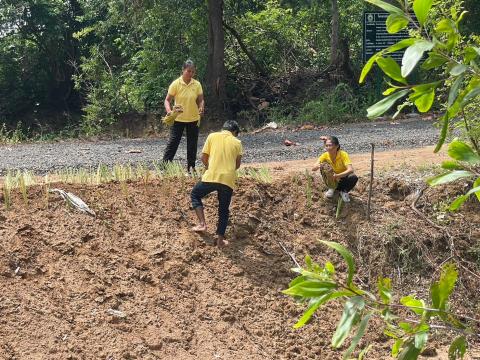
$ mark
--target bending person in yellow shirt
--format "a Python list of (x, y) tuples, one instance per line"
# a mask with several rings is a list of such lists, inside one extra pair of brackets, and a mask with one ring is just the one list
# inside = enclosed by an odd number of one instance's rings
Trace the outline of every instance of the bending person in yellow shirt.
[(236, 170), (240, 167), (241, 159), (243, 152), (241, 141), (237, 139), (239, 131), (239, 127), (236, 121), (229, 120), (224, 123), (222, 131), (213, 133), (208, 136), (202, 151), (202, 161), (206, 169), (201, 181), (196, 184), (192, 190), (191, 195), (192, 206), (195, 210), (199, 224), (191, 229), (197, 232), (203, 232), (207, 230), (202, 201), (202, 198), (214, 191), (217, 191), (218, 205), (218, 221), (216, 233), (218, 237), (216, 243), (219, 247), (229, 244), (225, 239), (225, 234), (229, 216), (229, 208), (236, 180)]
[(325, 192), (325, 197), (330, 198), (334, 197), (335, 191), (339, 191), (344, 202), (350, 202), (349, 192), (353, 189), (359, 179), (354, 173), (354, 169), (347, 152), (340, 149), (340, 145), (337, 137), (331, 136), (323, 136), (319, 138), (324, 141), (326, 152), (320, 156), (316, 165), (312, 169), (312, 171), (316, 171), (320, 169), (322, 163), (328, 163), (332, 168), (334, 173), (332, 178), (335, 182), (335, 188), (330, 188)]

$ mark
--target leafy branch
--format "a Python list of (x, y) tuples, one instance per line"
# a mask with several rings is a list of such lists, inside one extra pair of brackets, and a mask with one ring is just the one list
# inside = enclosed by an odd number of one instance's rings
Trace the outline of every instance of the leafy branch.
[[(480, 323), (480, 321), (466, 316), (459, 316), (451, 312), (448, 300), (454, 289), (458, 274), (454, 264), (449, 262), (443, 266), (440, 279), (430, 286), (430, 302), (420, 299), (412, 295), (402, 297), (399, 304), (391, 302), (393, 297), (390, 278), (379, 278), (377, 285), (377, 295), (362, 289), (353, 282), (356, 271), (353, 256), (349, 250), (336, 242), (320, 241), (324, 244), (334, 249), (342, 256), (348, 267), (348, 277), (344, 280), (337, 278), (334, 265), (328, 260), (323, 267), (316, 263), (307, 255), (305, 259), (306, 268), (296, 268), (292, 270), (300, 275), (291, 281), (288, 288), (282, 292), (293, 297), (300, 302), (309, 304), (307, 309), (294, 326), (295, 329), (304, 326), (321, 306), (333, 300), (341, 300), (344, 304), (344, 310), (335, 332), (332, 337), (332, 347), (337, 348), (342, 346), (351, 334), (350, 345), (344, 354), (344, 359), (349, 359), (366, 331), (370, 319), (375, 315), (384, 321), (384, 334), (394, 339), (391, 354), (401, 360), (416, 360), (427, 344), (429, 334), (432, 329), (445, 328), (456, 331), (459, 335), (452, 342), (449, 349), (449, 360), (462, 359), (468, 348), (468, 337), (474, 334), (473, 330), (458, 319), (461, 318)], [(405, 316), (406, 311), (417, 318), (412, 319)], [(368, 347), (361, 352), (360, 358), (368, 351)], [(440, 322), (445, 326), (440, 326), (435, 322)]]
[[(478, 169), (480, 162), (480, 150), (476, 140), (471, 134), (471, 127), (465, 113), (464, 109), (480, 95), (480, 68), (478, 64), (480, 53), (480, 47), (469, 44), (462, 38), (458, 26), (467, 12), (463, 11), (459, 14), (455, 6), (450, 7), (449, 16), (442, 15), (438, 16), (432, 15), (432, 9), (442, 5), (432, 0), (416, 0), (398, 1), (400, 7), (378, 0), (364, 0), (389, 12), (386, 22), (387, 31), (392, 34), (404, 29), (412, 22), (418, 30), (410, 32), (410, 37), (402, 40), (372, 56), (364, 66), (359, 81), (363, 82), (375, 63), (390, 78), (389, 87), (383, 93), (386, 97), (368, 108), (368, 117), (374, 118), (382, 115), (401, 99), (408, 97), (397, 109), (396, 116), (407, 106), (414, 104), (420, 113), (429, 111), (436, 98), (446, 110), (441, 118), (441, 133), (434, 152), (438, 152), (445, 142), (451, 121), (457, 118), (463, 118), (467, 135), (474, 149), (466, 143), (456, 140), (451, 143), (448, 151), (453, 160), (444, 162), (442, 166), (447, 172), (439, 176), (429, 179), (428, 183), (433, 186), (465, 178), (476, 178), (472, 188), (465, 194), (457, 198), (450, 206), (450, 210), (456, 210), (474, 193), (480, 201), (480, 177)], [(419, 64), (425, 53), (429, 55), (420, 67), (424, 70), (440, 74), (440, 80), (419, 84), (409, 84), (407, 77)], [(388, 54), (404, 49), (401, 66)], [(449, 96), (438, 95), (437, 88), (446, 88)], [(418, 22), (413, 21), (411, 14), (412, 8)]]

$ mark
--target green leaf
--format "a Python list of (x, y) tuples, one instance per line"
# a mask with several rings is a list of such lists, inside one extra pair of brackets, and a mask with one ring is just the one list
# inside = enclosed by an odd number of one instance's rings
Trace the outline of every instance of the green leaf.
[(416, 40), (417, 39), (412, 38), (408, 38), (400, 41), (393, 45), (392, 45), (383, 51), (384, 54), (395, 52), (401, 50), (414, 44)]
[(380, 55), (376, 54), (370, 58), (367, 62), (363, 68), (359, 79), (359, 83), (363, 83), (366, 77), (370, 71), (373, 65), (379, 56)]
[(459, 161), (463, 161), (475, 165), (480, 163), (480, 156), (474, 152), (468, 144), (459, 140), (455, 140), (450, 143), (448, 150), (448, 153), (450, 157), (454, 159)]
[(411, 341), (404, 346), (402, 351), (401, 352), (398, 356), (398, 360), (417, 360), (421, 350), (416, 348), (414, 343)]
[(450, 89), (448, 100), (448, 107), (451, 107), (455, 101), (458, 95), (459, 90), (464, 78), (464, 74), (463, 74), (457, 78), (452, 85)]
[(372, 313), (368, 313), (362, 320), (359, 325), (358, 328), (357, 332), (353, 338), (349, 347), (345, 353), (344, 354), (343, 358), (344, 360), (348, 359), (351, 354), (354, 350), (363, 336), (365, 332), (369, 320), (372, 315)]
[(403, 103), (397, 106), (397, 110), (393, 116), (392, 115), (392, 119), (396, 119), (396, 118), (401, 112), (405, 107), (411, 105), (411, 102), (407, 100)]
[(470, 177), (474, 175), (472, 172), (463, 170), (457, 170), (446, 173), (427, 179), (427, 183), (431, 186), (435, 186), (455, 181), (459, 179), (464, 178)]
[(478, 56), (479, 54), (477, 50), (479, 50), (480, 49), (470, 46), (466, 48), (464, 52), (464, 63), (467, 64), (468, 64)]
[(456, 161), (448, 160), (447, 160), (441, 163), (443, 164), (440, 166), (444, 169), (449, 170), (463, 170), (464, 168), (461, 164)]
[(414, 341), (415, 347), (421, 351), (427, 342), (428, 338), (428, 333), (426, 332), (419, 332), (415, 334)]
[(476, 197), (480, 200), (480, 178), (478, 178), (474, 183), (474, 187), (468, 191), (465, 195), (460, 196), (456, 199), (450, 204), (449, 211), (455, 211), (468, 199), (471, 194), (475, 193)]
[(462, 64), (456, 64), (450, 71), (450, 75), (455, 76), (457, 76), (464, 73), (468, 68), (466, 65)]
[(306, 277), (304, 276), (298, 276), (292, 280), (289, 284), (289, 287), (292, 287), (299, 283), (300, 283), (306, 280)]
[(340, 244), (339, 243), (320, 240), (320, 242), (321, 242), (337, 251), (343, 258), (347, 264), (348, 268), (347, 286), (348, 285), (349, 287), (352, 283), (353, 276), (355, 272), (355, 265), (352, 253), (346, 248)]
[(422, 27), (427, 18), (429, 12), (431, 8), (433, 0), (415, 0), (413, 3), (413, 9), (418, 21)]
[(456, 21), (456, 24), (458, 28), (458, 25), (462, 20), (464, 16), (469, 12), (467, 11), (463, 11), (460, 15)]
[(428, 70), (439, 67), (446, 63), (448, 59), (441, 55), (437, 54), (437, 53), (433, 51), (429, 53), (429, 56), (424, 62), (421, 66), (423, 69)]
[(294, 286), (282, 291), (284, 294), (294, 296), (299, 296), (307, 298), (314, 297), (318, 297), (323, 295), (328, 292), (337, 287), (336, 283), (329, 282), (325, 281), (313, 281), (307, 280), (294, 285)]
[(439, 281), (434, 283), (431, 287), (430, 291), (432, 300), (433, 307), (442, 311), (446, 310), (447, 301), (455, 286), (458, 274), (454, 263), (448, 263), (443, 266), (442, 272)]
[(457, 337), (452, 343), (449, 348), (448, 353), (448, 359), (450, 360), (463, 359), (464, 356), (468, 347), (468, 344), (466, 339), (464, 335)]
[(312, 300), (309, 306), (305, 312), (302, 316), (297, 322), (294, 326), (295, 330), (305, 325), (313, 315), (318, 308), (322, 305), (327, 302), (331, 299), (331, 293), (329, 293), (317, 298)]
[(397, 356), (399, 352), (401, 347), (403, 344), (403, 339), (397, 339), (392, 347), (392, 356), (395, 357)]
[(435, 84), (426, 84), (422, 85), (413, 87), (413, 93), (409, 97), (410, 100), (414, 102), (419, 112), (424, 112), (428, 111), (431, 107), (435, 98)]
[(327, 261), (325, 264), (325, 269), (328, 273), (333, 274), (335, 274), (335, 268), (333, 264), (331, 262)]
[(407, 77), (415, 67), (422, 57), (425, 51), (430, 51), (434, 47), (434, 43), (426, 40), (420, 39), (416, 39), (413, 45), (409, 46), (406, 50), (403, 56), (402, 61), (401, 74), (403, 77)]
[(455, 211), (463, 205), (463, 204), (468, 198), (468, 196), (464, 195), (460, 195), (462, 196), (457, 197), (450, 205), (448, 209), (450, 211)]
[(379, 277), (377, 284), (379, 295), (381, 299), (384, 304), (389, 304), (392, 296), (391, 291), (391, 279), (387, 278)]
[(332, 338), (332, 346), (336, 348), (340, 347), (343, 343), (349, 334), (353, 325), (358, 314), (363, 309), (365, 305), (363, 297), (359, 296), (356, 296), (351, 298), (346, 301), (343, 313), (341, 318), (338, 324), (335, 332)]
[(311, 270), (312, 268), (312, 260), (310, 256), (308, 255), (306, 255), (305, 258), (305, 262), (308, 270)]
[(421, 300), (416, 299), (414, 296), (406, 296), (402, 298), (401, 298), (400, 302), (407, 307), (416, 314), (419, 315), (423, 315), (425, 306), (424, 302)]
[(441, 33), (452, 33), (456, 31), (456, 27), (454, 22), (449, 19), (442, 19), (442, 20), (438, 22), (435, 28), (435, 31)]
[(410, 90), (407, 89), (400, 91), (389, 96), (383, 99), (375, 104), (371, 106), (367, 109), (367, 116), (370, 118), (375, 118), (380, 116), (384, 113), (394, 105), (396, 101), (405, 96)]
[[(476, 179), (473, 185), (473, 189), (471, 190), (469, 191), (471, 191), (479, 187), (480, 187), (480, 177)], [(480, 191), (478, 190), (476, 190), (475, 193), (476, 196), (479, 201), (480, 201)]]
[(382, 94), (382, 95), (387, 96), (395, 92), (398, 88), (394, 87), (393, 87), (386, 89)]
[(469, 104), (470, 100), (471, 100), (479, 95), (480, 95), (480, 86), (477, 85), (476, 87), (472, 88), (468, 88), (466, 93), (462, 100), (461, 104), (461, 108), (462, 108)]
[(363, 360), (368, 351), (370, 350), (373, 345), (374, 344), (370, 344), (359, 353), (358, 360)]
[(434, 153), (436, 153), (440, 150), (443, 145), (445, 141), (448, 130), (449, 122), (450, 119), (447, 111), (441, 119), (442, 123), (442, 128), (441, 130), (439, 139), (436, 146), (434, 150)]
[(391, 34), (394, 34), (404, 29), (408, 25), (409, 21), (409, 19), (403, 14), (391, 14), (387, 17), (386, 24), (387, 32)]
[(401, 74), (401, 70), (399, 65), (398, 64), (392, 57), (388, 56), (389, 57), (384, 57), (386, 58), (381, 57), (377, 59), (377, 63), (384, 73), (391, 78), (395, 80), (404, 84), (407, 84), (406, 80)]
[(371, 4), (375, 5), (392, 14), (393, 13), (394, 14), (403, 15), (403, 13), (402, 9), (380, 0), (364, 0), (367, 2)]
[(413, 327), (410, 323), (404, 322), (399, 322), (398, 326), (403, 330), (404, 330), (404, 332), (408, 334), (413, 332)]

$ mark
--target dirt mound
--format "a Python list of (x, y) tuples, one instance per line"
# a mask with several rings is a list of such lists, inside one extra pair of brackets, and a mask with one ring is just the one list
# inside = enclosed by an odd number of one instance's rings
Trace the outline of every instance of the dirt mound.
[[(339, 304), (319, 312), (309, 326), (295, 331), (292, 326), (305, 309), (280, 293), (292, 278), (292, 261), (281, 249), (279, 241), (301, 261), (307, 252), (317, 260), (334, 259), (342, 272), (340, 258), (319, 244), (318, 239), (338, 241), (349, 246), (356, 256), (360, 270), (359, 278), (367, 284), (375, 284), (377, 273), (392, 276), (401, 289), (416, 288), (430, 281), (441, 263), (450, 255), (450, 244), (441, 226), (448, 221), (450, 235), (455, 237), (456, 250), (465, 256), (465, 269), (480, 265), (478, 203), (470, 202), (463, 215), (449, 214), (437, 219), (440, 209), (426, 215), (440, 227), (432, 226), (408, 207), (412, 199), (398, 183), (393, 192), (384, 182), (377, 183), (372, 223), (365, 220), (366, 184), (361, 182), (340, 219), (335, 220), (335, 203), (323, 200), (321, 179), (300, 174), (263, 185), (243, 178), (234, 196), (231, 209), (231, 224), (227, 233), (233, 245), (223, 250), (211, 246), (212, 238), (191, 233), (189, 229), (194, 222), (194, 214), (189, 209), (189, 192), (194, 183), (192, 179), (170, 179), (148, 183), (110, 184), (93, 187), (59, 184), (54, 185), (79, 195), (97, 214), (96, 219), (68, 209), (62, 199), (52, 195), (47, 197), (42, 187), (31, 188), (27, 205), (16, 192), (11, 210), (0, 210), (0, 283), (0, 359), (282, 359), (341, 359), (341, 352), (330, 349), (330, 339), (341, 312)], [(461, 310), (470, 315), (479, 307), (478, 279), (460, 269), (461, 282), (458, 295), (465, 298)], [(387, 359), (389, 344), (373, 323), (366, 339), (375, 345), (367, 358)], [(206, 199), (206, 214), (210, 232), (216, 225), (216, 198), (212, 196)], [(422, 211), (431, 208), (430, 197), (426, 193), (417, 205)], [(433, 341), (440, 349), (447, 340), (439, 338)], [(400, 271), (388, 263), (398, 261)]]

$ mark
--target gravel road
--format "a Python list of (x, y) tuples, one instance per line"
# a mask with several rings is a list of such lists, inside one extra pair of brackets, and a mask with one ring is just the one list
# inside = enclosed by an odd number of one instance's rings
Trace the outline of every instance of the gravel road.
[[(439, 133), (431, 121), (415, 118), (397, 122), (383, 121), (325, 127), (320, 130), (266, 130), (257, 134), (245, 133), (240, 135), (245, 151), (244, 162), (263, 162), (308, 159), (318, 156), (324, 150), (319, 135), (334, 135), (338, 137), (343, 148), (350, 153), (370, 152), (370, 143), (374, 143), (378, 151), (405, 148), (421, 147), (435, 144)], [(37, 143), (14, 145), (0, 145), (0, 174), (4, 175), (8, 169), (27, 169), (39, 174), (70, 167), (95, 167), (99, 164), (142, 163), (150, 164), (154, 161), (161, 160), (166, 143), (167, 138), (157, 138), (153, 139), (127, 139), (107, 141), (70, 141), (50, 143)], [(185, 163), (186, 151), (185, 138), (183, 138), (175, 158)], [(299, 143), (297, 146), (287, 146), (283, 144), (285, 139)], [(199, 138), (199, 151), (204, 144), (206, 133)]]

